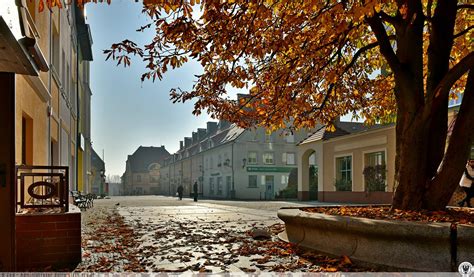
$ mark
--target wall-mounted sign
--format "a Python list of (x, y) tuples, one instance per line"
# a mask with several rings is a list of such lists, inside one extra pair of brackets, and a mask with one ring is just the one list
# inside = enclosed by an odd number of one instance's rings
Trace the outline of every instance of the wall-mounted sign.
[(271, 172), (288, 173), (292, 171), (290, 170), (297, 169), (294, 167), (260, 167), (248, 166), (247, 168), (247, 172)]
[(6, 23), (7, 25), (10, 29), (15, 38), (18, 40), (23, 37), (22, 35), (20, 19), (19, 12), (19, 7), (14, 3), (17, 1), (11, 0), (0, 0), (0, 15)]

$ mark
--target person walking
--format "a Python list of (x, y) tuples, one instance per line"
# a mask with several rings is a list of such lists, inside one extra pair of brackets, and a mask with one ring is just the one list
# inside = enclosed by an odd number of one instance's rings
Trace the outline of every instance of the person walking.
[(178, 193), (179, 200), (182, 200), (183, 195), (183, 191), (184, 189), (182, 185), (179, 185), (177, 189), (177, 193)]
[(460, 207), (463, 207), (466, 202), (467, 206), (467, 207), (471, 207), (470, 201), (474, 196), (474, 188), (472, 184), (474, 180), (474, 159), (470, 159), (467, 163), (463, 174), (459, 184), (460, 184), (461, 188), (465, 191), (466, 195), (464, 199), (458, 203)]
[(198, 185), (196, 180), (193, 185), (193, 192), (194, 198), (194, 202), (197, 202), (198, 194)]

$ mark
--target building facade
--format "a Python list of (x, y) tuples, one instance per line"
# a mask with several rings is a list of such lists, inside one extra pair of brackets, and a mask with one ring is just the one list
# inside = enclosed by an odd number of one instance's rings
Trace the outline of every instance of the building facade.
[(98, 196), (108, 194), (108, 191), (106, 190), (105, 173), (105, 164), (102, 158), (96, 153), (94, 149), (92, 149), (91, 162), (91, 193), (92, 193)]
[[(380, 125), (365, 127), (361, 123), (341, 122), (336, 122), (336, 132), (327, 132), (323, 126), (298, 144), (298, 196), (300, 200), (316, 199), (325, 202), (360, 203), (379, 203), (388, 204), (392, 202), (395, 178), (396, 136), (395, 125)], [(450, 101), (448, 122), (451, 127), (463, 98), (459, 97), (456, 101)], [(309, 171), (312, 165), (317, 168), (317, 176), (318, 190), (313, 193), (310, 189), (310, 175)], [(474, 158), (474, 144), (471, 148), (470, 158)], [(314, 156), (314, 162), (309, 158)], [(448, 126), (448, 131), (452, 128)]]
[(126, 163), (126, 172), (122, 175), (123, 191), (124, 195), (141, 195), (158, 194), (161, 186), (160, 180), (160, 176), (162, 173), (162, 167), (164, 160), (170, 156), (170, 153), (166, 150), (164, 146), (158, 147), (148, 147), (140, 146), (133, 154), (128, 156)]
[[(84, 18), (84, 10), (76, 6), (74, 1), (60, 9), (49, 9), (39, 12), (38, 1), (21, 1), (0, 0), (0, 85), (2, 92), (0, 124), (3, 138), (0, 144), (0, 198), (3, 205), (0, 214), (4, 227), (0, 233), (8, 242), (2, 241), (0, 249), (0, 271), (13, 271), (17, 268), (25, 269), (27, 265), (22, 258), (25, 249), (33, 250), (46, 255), (48, 244), (37, 244), (15, 250), (14, 244), (24, 243), (26, 238), (18, 234), (20, 229), (15, 227), (15, 221), (20, 221), (27, 224), (42, 221), (29, 221), (30, 217), (22, 217), (15, 213), (18, 209), (17, 200), (20, 194), (14, 193), (17, 179), (16, 166), (39, 167), (66, 166), (68, 170), (68, 190), (76, 190), (80, 188), (77, 179), (78, 174), (77, 165), (78, 125), (88, 117), (90, 102), (79, 102), (79, 87), (83, 82), (88, 83), (88, 64), (92, 57), (84, 52), (91, 51), (90, 47), (91, 37), (80, 37), (78, 30), (88, 28)], [(63, 247), (77, 248), (79, 253), (73, 253), (75, 259), (80, 256), (80, 231), (77, 237), (71, 237), (70, 245)], [(27, 200), (32, 204), (35, 193), (29, 193), (29, 184), (25, 183), (22, 188), (27, 189), (30, 196)], [(80, 226), (80, 216), (68, 215), (77, 218)], [(80, 44), (87, 45), (80, 50)], [(63, 256), (65, 262), (70, 257)], [(81, 116), (78, 110), (84, 110)], [(53, 174), (51, 169), (46, 174)], [(49, 184), (53, 185), (52, 176)], [(88, 170), (86, 165), (82, 170)]]
[(184, 195), (191, 195), (193, 182), (198, 182), (198, 193), (206, 198), (225, 199), (238, 199), (271, 200), (278, 196), (280, 192), (288, 186), (289, 175), (292, 170), (296, 170), (296, 142), (307, 136), (308, 130), (298, 131), (292, 134), (283, 130), (269, 133), (263, 128), (249, 129), (243, 129), (234, 124), (224, 121), (217, 122), (208, 122), (206, 128), (200, 128), (189, 137), (185, 137), (180, 143), (180, 150), (167, 159), (162, 169), (161, 179), (162, 187), (161, 194), (174, 195), (179, 185), (184, 186)]

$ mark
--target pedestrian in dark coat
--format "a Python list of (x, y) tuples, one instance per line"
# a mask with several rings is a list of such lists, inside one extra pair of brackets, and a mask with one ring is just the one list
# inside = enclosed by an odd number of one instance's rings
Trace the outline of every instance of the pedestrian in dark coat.
[(473, 199), (474, 197), (474, 186), (472, 186), (474, 179), (474, 159), (470, 159), (467, 164), (462, 177), (460, 181), (460, 185), (463, 190), (465, 191), (466, 195), (464, 199), (458, 203), (460, 205), (459, 206), (463, 207), (466, 202), (467, 206), (467, 207), (471, 207), (470, 201), (472, 197)]
[(198, 192), (198, 185), (196, 181), (195, 181), (193, 185), (193, 192), (194, 198), (194, 202), (197, 202)]
[(183, 191), (184, 189), (182, 185), (179, 185), (177, 189), (177, 193), (178, 193), (179, 200), (182, 200), (183, 195)]

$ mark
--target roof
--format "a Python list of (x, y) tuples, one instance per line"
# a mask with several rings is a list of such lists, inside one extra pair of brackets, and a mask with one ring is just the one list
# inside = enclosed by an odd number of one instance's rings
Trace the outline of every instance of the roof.
[(355, 122), (342, 122), (338, 121), (340, 122), (335, 123), (335, 131), (333, 132), (326, 130), (326, 126), (322, 126), (315, 131), (315, 132), (311, 134), (305, 139), (298, 144), (299, 145), (305, 144), (321, 140), (326, 141), (334, 138), (348, 135), (367, 131), (385, 128), (394, 125), (392, 124), (379, 124), (368, 126), (363, 123)]
[(148, 168), (151, 164), (156, 163), (162, 164), (164, 160), (170, 156), (170, 153), (166, 150), (164, 146), (158, 147), (151, 146), (149, 147), (141, 146), (131, 155), (129, 155), (127, 162), (129, 162), (131, 171), (134, 172), (149, 172)]

